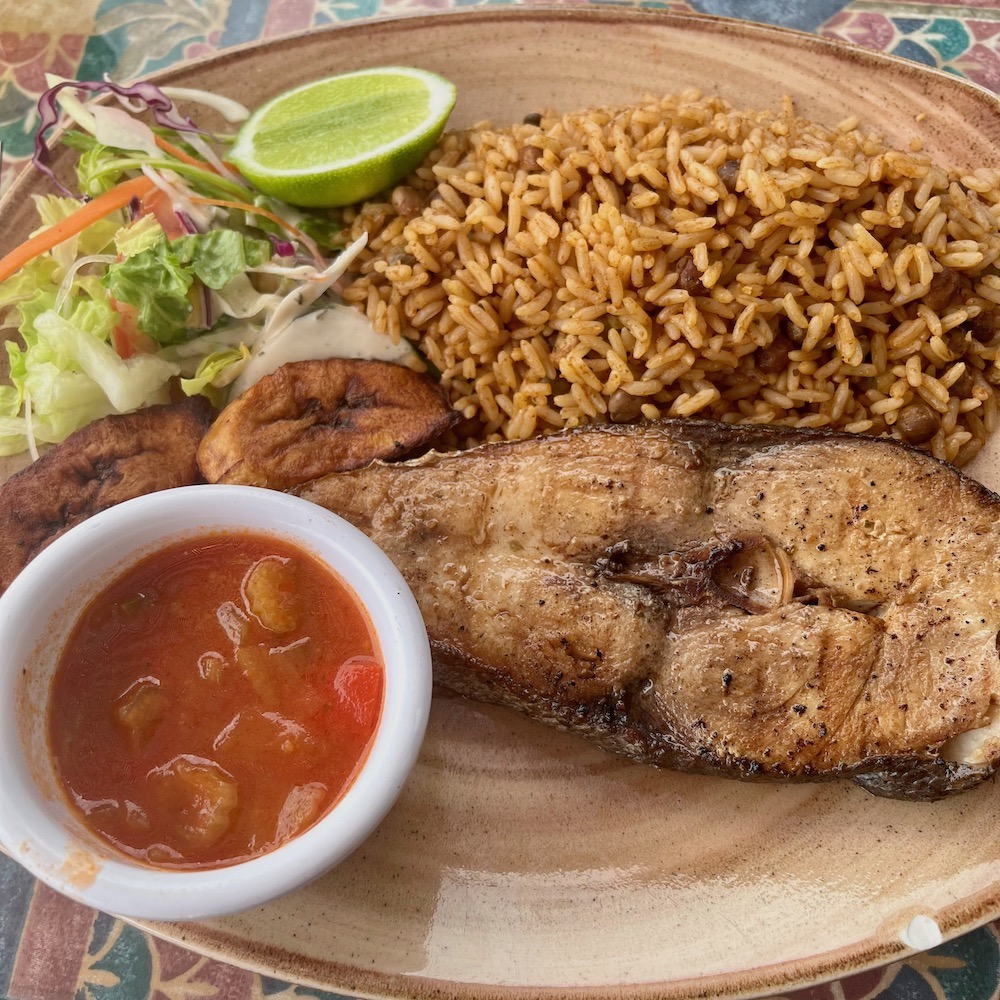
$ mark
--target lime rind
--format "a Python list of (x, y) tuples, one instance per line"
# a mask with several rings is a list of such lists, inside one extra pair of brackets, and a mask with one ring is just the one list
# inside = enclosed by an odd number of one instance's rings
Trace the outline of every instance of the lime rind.
[[(274, 98), (255, 111), (240, 130), (230, 154), (231, 160), (253, 179), (262, 175), (279, 178), (311, 177), (354, 168), (368, 161), (384, 158), (431, 136), (428, 147), (439, 137), (457, 96), (454, 84), (436, 74), (410, 67), (394, 66), (362, 70), (302, 85)], [(349, 157), (317, 162), (294, 168), (271, 166), (259, 161), (254, 143), (256, 131), (275, 108), (305, 92), (318, 89), (332, 80), (347, 82), (356, 78), (378, 76), (414, 79), (423, 82), (427, 96), (427, 111), (418, 123), (408, 131), (378, 146), (366, 149)]]

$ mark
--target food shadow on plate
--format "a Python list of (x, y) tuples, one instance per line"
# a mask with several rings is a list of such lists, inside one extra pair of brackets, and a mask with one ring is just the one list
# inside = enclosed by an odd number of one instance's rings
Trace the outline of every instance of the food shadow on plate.
[[(376, 965), (393, 976), (431, 978), (445, 968), (462, 968), (468, 981), (558, 985), (559, 949), (566, 946), (565, 912), (588, 914), (573, 927), (580, 979), (599, 983), (611, 949), (623, 983), (656, 975), (658, 941), (697, 975), (726, 974), (763, 946), (759, 914), (780, 899), (799, 901), (789, 912), (815, 912), (808, 928), (794, 920), (765, 932), (802, 937), (804, 957), (814, 946), (836, 947), (838, 925), (852, 925), (859, 941), (873, 934), (890, 958), (907, 950), (902, 936), (915, 914), (934, 914), (946, 934), (955, 897), (942, 877), (954, 870), (955, 853), (967, 858), (967, 879), (997, 865), (1000, 803), (992, 783), (935, 804), (878, 799), (846, 780), (811, 784), (759, 784), (659, 770), (606, 753), (576, 736), (539, 726), (510, 709), (480, 704), (437, 690), (422, 754), (397, 804), (376, 831), (347, 861), (290, 898), (207, 925), (186, 926), (180, 931), (187, 942), (210, 947), (240, 935), (255, 920), (283, 922), (294, 908), (298, 930), (294, 949), (275, 952), (279, 971), (327, 981)], [(536, 942), (527, 954), (516, 942)], [(642, 937), (625, 932), (642, 924)], [(174, 937), (178, 928), (159, 928)]]

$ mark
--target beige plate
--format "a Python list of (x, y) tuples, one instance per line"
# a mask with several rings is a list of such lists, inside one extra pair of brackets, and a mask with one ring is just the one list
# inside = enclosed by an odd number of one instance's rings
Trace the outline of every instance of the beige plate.
[[(991, 785), (941, 804), (909, 804), (879, 800), (850, 784), (766, 787), (654, 771), (595, 751), (580, 741), (531, 725), (511, 713), (441, 696), (436, 701), (424, 753), (398, 805), (376, 833), (348, 862), (310, 887), (258, 911), (208, 923), (149, 928), (188, 946), (283, 977), (378, 996), (495, 998), (533, 995), (642, 997), (745, 996), (787, 989), (897, 958), (928, 942), (926, 914), (950, 937), (1000, 914), (1000, 794)], [(960, 168), (1000, 162), (1000, 120), (997, 99), (948, 75), (809, 36), (736, 22), (601, 9), (544, 9), (491, 9), (338, 28), (237, 51), (165, 74), (171, 80), (214, 90), (253, 104), (277, 91), (322, 75), (376, 64), (411, 63), (444, 73), (459, 85), (456, 126), (487, 117), (505, 123), (546, 105), (569, 110), (697, 86), (740, 103), (763, 105), (790, 93), (805, 114), (833, 123), (855, 113), (902, 146), (917, 136), (942, 162)], [(2, 242), (30, 226), (23, 196), (30, 180), (7, 198)], [(975, 472), (996, 487), (989, 458)]]

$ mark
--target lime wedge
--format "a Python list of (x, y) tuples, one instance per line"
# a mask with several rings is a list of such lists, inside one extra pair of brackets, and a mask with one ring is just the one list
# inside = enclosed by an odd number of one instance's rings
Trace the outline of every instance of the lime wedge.
[(299, 86), (272, 99), (252, 114), (239, 131), (229, 157), (246, 178), (264, 193), (293, 205), (309, 207), (333, 207), (361, 201), (391, 186), (420, 164), (439, 137), (457, 97), (454, 84), (433, 73), (411, 67), (380, 67), (344, 74)]

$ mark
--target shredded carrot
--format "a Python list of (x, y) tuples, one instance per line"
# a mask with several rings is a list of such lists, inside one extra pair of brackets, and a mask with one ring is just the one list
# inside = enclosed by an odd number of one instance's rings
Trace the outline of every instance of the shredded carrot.
[(188, 154), (182, 149), (159, 135), (155, 135), (155, 141), (157, 146), (175, 158), (189, 165), (203, 169), (213, 173), (219, 173), (212, 164), (198, 159)]
[(266, 209), (246, 202), (214, 199), (197, 196), (193, 196), (189, 199), (192, 203), (210, 205), (248, 212), (268, 219), (281, 227), (300, 241), (310, 252), (318, 264), (325, 266), (326, 262), (314, 241), (306, 234), (292, 224)]
[(135, 198), (142, 198), (155, 185), (147, 177), (143, 176), (123, 182), (106, 192), (81, 205), (74, 213), (37, 234), (18, 246), (0, 260), (0, 282), (6, 279), (32, 260), (86, 229), (90, 225), (114, 211), (125, 207)]

